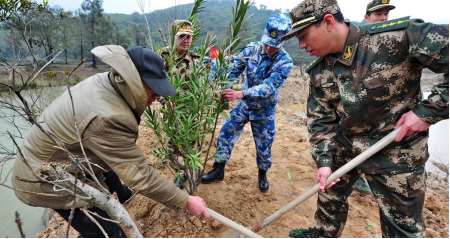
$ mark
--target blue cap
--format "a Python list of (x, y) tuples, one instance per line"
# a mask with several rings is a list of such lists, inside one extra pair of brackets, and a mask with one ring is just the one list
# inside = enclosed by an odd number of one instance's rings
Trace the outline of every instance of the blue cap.
[(292, 23), (290, 18), (289, 18), (284, 14), (275, 14), (270, 17), (267, 22), (265, 27), (264, 32), (261, 38), (261, 42), (275, 48), (280, 48), (281, 46), (283, 36), (286, 34), (290, 31), (292, 27)]

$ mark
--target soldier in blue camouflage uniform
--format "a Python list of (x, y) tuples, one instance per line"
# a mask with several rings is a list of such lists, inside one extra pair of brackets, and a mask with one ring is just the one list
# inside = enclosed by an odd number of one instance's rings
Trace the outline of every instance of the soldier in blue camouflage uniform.
[[(308, 127), (313, 156), (318, 166), (316, 179), (320, 186), (315, 216), (316, 226), (312, 228), (291, 230), (290, 237), (335, 237), (340, 236), (346, 221), (348, 210), (348, 197), (352, 191), (352, 186), (360, 173), (364, 173), (379, 206), (381, 228), (383, 237), (424, 237), (425, 227), (422, 214), (425, 199), (426, 177), (424, 166), (428, 158), (427, 149), (428, 129), (430, 125), (448, 118), (448, 73), (449, 69), (448, 54), (448, 25), (436, 25), (416, 19), (403, 18), (359, 27), (344, 20), (336, 0), (305, 0), (292, 10), (293, 30), (285, 36), (285, 40), (295, 35), (299, 41), (299, 47), (304, 49), (311, 55), (321, 57), (306, 70), (310, 76), (310, 88), (307, 106), (308, 112)], [(326, 178), (334, 171), (393, 130), (395, 128), (401, 128), (394, 142), (336, 182), (326, 185)], [(420, 77), (424, 66), (437, 73), (444, 73), (444, 82), (435, 84), (429, 97), (423, 100), (420, 88)]]
[(288, 54), (281, 46), (281, 37), (291, 30), (291, 20), (286, 16), (282, 14), (272, 16), (268, 20), (261, 41), (248, 44), (234, 59), (232, 66), (230, 67), (228, 79), (234, 82), (245, 70), (247, 79), (244, 83), (242, 92), (229, 89), (224, 90), (222, 95), (225, 100), (240, 100), (236, 107), (230, 112), (230, 117), (224, 124), (221, 130), (217, 143), (214, 166), (212, 171), (202, 177), (202, 182), (207, 183), (223, 180), (225, 163), (230, 159), (231, 154), (234, 144), (238, 139), (246, 123), (250, 121), (257, 152), (256, 160), (259, 169), (258, 180), (259, 189), (263, 192), (267, 192), (269, 186), (266, 175), (267, 170), (271, 167), (272, 160), (271, 149), (275, 133), (275, 109), (278, 98), (278, 90), (282, 86), (290, 71), (293, 65), (292, 60)]

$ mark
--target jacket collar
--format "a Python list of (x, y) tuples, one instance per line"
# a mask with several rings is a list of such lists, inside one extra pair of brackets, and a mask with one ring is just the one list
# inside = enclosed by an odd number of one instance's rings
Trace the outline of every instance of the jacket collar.
[(347, 21), (346, 20), (346, 24), (349, 25), (349, 31), (345, 45), (343, 49), (343, 52), (337, 55), (337, 61), (338, 61), (345, 65), (350, 66), (352, 65), (354, 59), (357, 52), (358, 44), (359, 41), (361, 37), (361, 32), (360, 28), (356, 25)]

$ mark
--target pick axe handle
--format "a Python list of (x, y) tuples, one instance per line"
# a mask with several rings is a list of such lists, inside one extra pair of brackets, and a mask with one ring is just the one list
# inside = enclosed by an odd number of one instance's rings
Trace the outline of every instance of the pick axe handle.
[(262, 236), (257, 234), (245, 227), (227, 218), (211, 209), (207, 208), (208, 212), (211, 216), (213, 218), (221, 223), (250, 238), (262, 238)]
[[(332, 182), (344, 175), (366, 160), (385, 147), (391, 143), (395, 138), (400, 129), (400, 128), (394, 130), (376, 143), (367, 149), (347, 163), (337, 170), (330, 175), (327, 179), (327, 184)], [(265, 219), (256, 227), (257, 231), (267, 226), (290, 210), (294, 208), (312, 196), (319, 191), (319, 184), (317, 184), (281, 208)]]

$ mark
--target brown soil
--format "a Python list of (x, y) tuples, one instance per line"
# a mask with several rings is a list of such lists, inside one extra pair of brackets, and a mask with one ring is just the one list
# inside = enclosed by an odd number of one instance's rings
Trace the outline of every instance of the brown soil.
[[(233, 152), (232, 158), (226, 168), (225, 178), (224, 182), (205, 185), (200, 185), (196, 194), (204, 198), (209, 207), (227, 217), (250, 228), (257, 223), (314, 185), (314, 178), (316, 167), (310, 155), (303, 113), (305, 109), (306, 83), (295, 75), (288, 79), (281, 92), (281, 100), (277, 112), (277, 135), (273, 147), (273, 165), (268, 175), (270, 183), (270, 189), (268, 193), (260, 193), (257, 187), (257, 169), (255, 159), (255, 150), (250, 128), (247, 125)], [(213, 220), (208, 221), (200, 220), (182, 210), (171, 210), (142, 196), (138, 196), (126, 206), (145, 237), (231, 237), (226, 228)], [(342, 235), (344, 237), (381, 237), (377, 204), (372, 195), (364, 195), (354, 192), (349, 199), (350, 208), (347, 223)], [(441, 237), (448, 238), (448, 181), (429, 176), (428, 181), (428, 188), (424, 214), (427, 230), (426, 237)], [(314, 196), (258, 233), (265, 237), (287, 237), (291, 228), (312, 226), (314, 222), (313, 217), (316, 207), (316, 196)], [(149, 158), (152, 165), (170, 178), (174, 175), (165, 167), (159, 163), (151, 153), (153, 144), (155, 145), (153, 134), (149, 129), (141, 127), (139, 144)], [(63, 236), (65, 226), (63, 221), (54, 217), (49, 229), (39, 235), (43, 237)], [(209, 162), (206, 169), (210, 169), (213, 162)]]

